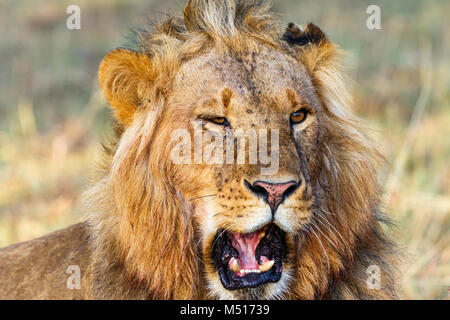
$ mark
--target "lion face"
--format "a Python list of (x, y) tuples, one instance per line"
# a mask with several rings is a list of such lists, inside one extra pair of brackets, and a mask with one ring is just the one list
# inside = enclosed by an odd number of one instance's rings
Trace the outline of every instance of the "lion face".
[[(207, 150), (213, 149), (212, 154), (224, 161), (209, 164), (202, 162), (174, 166), (180, 181), (176, 187), (187, 201), (191, 201), (195, 220), (201, 236), (201, 249), (207, 279), (213, 295), (223, 298), (271, 298), (282, 295), (287, 289), (294, 261), (293, 254), (293, 240), (310, 218), (314, 200), (311, 182), (316, 170), (315, 155), (320, 139), (320, 104), (307, 74), (291, 57), (272, 49), (263, 48), (258, 52), (254, 52), (242, 58), (235, 58), (213, 52), (190, 61), (182, 67), (175, 80), (174, 94), (168, 101), (167, 123), (177, 124), (182, 128), (187, 129), (191, 136), (202, 132), (203, 137), (213, 136), (214, 140), (204, 138), (200, 144), (204, 158)], [(253, 133), (260, 141), (269, 141), (268, 152), (273, 163), (252, 160), (253, 152), (250, 142)], [(234, 142), (234, 158), (229, 156), (225, 147), (226, 141)], [(245, 161), (238, 162), (238, 151), (245, 150)], [(221, 142), (212, 146), (211, 141)]]
[(340, 52), (316, 26), (309, 24), (303, 30), (291, 23), (283, 35), (269, 11), (268, 2), (225, 1), (223, 6), (215, 1), (191, 0), (187, 5), (182, 16), (175, 16), (160, 25), (153, 32), (141, 34), (136, 52), (118, 48), (110, 52), (100, 65), (99, 78), (101, 88), (119, 123), (118, 142), (112, 150), (104, 179), (96, 192), (99, 209), (92, 225), (103, 226), (109, 238), (99, 240), (115, 264), (122, 266), (127, 279), (144, 291), (143, 297), (162, 299), (226, 298), (231, 299), (297, 298), (308, 299), (325, 297), (372, 296), (359, 281), (368, 262), (376, 260), (383, 244), (377, 224), (380, 196), (375, 168), (380, 155), (373, 143), (363, 134), (358, 120), (348, 109), (352, 102), (339, 62)]

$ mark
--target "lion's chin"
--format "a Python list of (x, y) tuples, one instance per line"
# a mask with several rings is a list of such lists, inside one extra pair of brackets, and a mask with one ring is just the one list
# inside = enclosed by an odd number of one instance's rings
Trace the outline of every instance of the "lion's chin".
[(277, 282), (281, 279), (283, 271), (283, 261), (286, 257), (286, 243), (285, 234), (280, 228), (273, 224), (270, 224), (256, 231), (246, 234), (226, 232), (222, 230), (218, 231), (214, 239), (214, 243), (212, 249), (212, 257), (220, 280), (224, 288), (228, 290), (234, 290), (254, 288), (258, 287), (267, 283), (273, 283)]

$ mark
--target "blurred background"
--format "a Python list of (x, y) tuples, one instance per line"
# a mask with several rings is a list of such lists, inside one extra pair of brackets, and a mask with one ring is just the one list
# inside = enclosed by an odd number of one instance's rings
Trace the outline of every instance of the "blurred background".
[[(182, 8), (184, 0), (111, 0), (107, 1), (95, 0), (43, 0), (32, 1), (0, 0), (0, 128), (0, 247), (37, 237), (83, 220), (78, 198), (87, 184), (101, 153), (100, 142), (109, 132), (110, 113), (97, 85), (97, 69), (102, 58), (109, 50), (123, 45), (130, 28), (143, 25), (148, 17), (154, 18)], [(283, 21), (304, 24), (314, 22), (334, 41), (349, 53), (345, 68), (355, 83), (356, 113), (365, 119), (387, 158), (379, 176), (386, 189), (386, 209), (399, 225), (390, 231), (407, 255), (402, 269), (401, 297), (407, 299), (447, 299), (450, 281), (450, 54), (449, 1), (394, 1), (274, 0), (274, 8)], [(367, 7), (373, 3), (381, 8), (381, 30), (369, 30), (366, 25)], [(81, 30), (70, 30), (66, 27), (67, 7), (74, 4), (81, 8)]]

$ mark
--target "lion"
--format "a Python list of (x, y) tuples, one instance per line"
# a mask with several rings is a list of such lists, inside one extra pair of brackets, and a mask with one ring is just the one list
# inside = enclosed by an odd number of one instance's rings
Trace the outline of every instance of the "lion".
[[(134, 45), (108, 52), (99, 68), (100, 87), (115, 115), (115, 138), (105, 148), (105, 156), (97, 179), (83, 197), (87, 215), (86, 221), (34, 240), (9, 246), (0, 250), (0, 299), (396, 299), (396, 247), (386, 234), (385, 226), (391, 222), (381, 211), (381, 189), (376, 172), (382, 157), (375, 144), (367, 135), (361, 122), (351, 111), (352, 99), (346, 77), (341, 69), (342, 51), (312, 22), (303, 28), (293, 23), (283, 28), (267, 1), (237, 0), (190, 0), (183, 12), (136, 33)], [(183, 149), (179, 156), (189, 160), (195, 130), (234, 142), (238, 139), (233, 134), (238, 129), (265, 132), (279, 141), (268, 150), (278, 156), (276, 171), (266, 175), (263, 170), (269, 164), (262, 161), (238, 163), (177, 162), (173, 150)], [(176, 130), (190, 133), (190, 139), (172, 139)], [(207, 140), (196, 139), (197, 146), (206, 147)], [(216, 144), (213, 150), (220, 156), (222, 151)], [(244, 145), (246, 160), (251, 150)]]

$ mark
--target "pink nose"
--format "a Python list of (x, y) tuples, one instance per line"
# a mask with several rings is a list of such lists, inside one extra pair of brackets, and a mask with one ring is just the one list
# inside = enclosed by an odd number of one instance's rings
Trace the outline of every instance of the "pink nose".
[(275, 213), (280, 204), (283, 202), (287, 195), (294, 191), (299, 185), (297, 182), (291, 181), (284, 183), (272, 183), (261, 181), (256, 181), (252, 187), (252, 191), (259, 195), (263, 196), (271, 208), (273, 214)]

